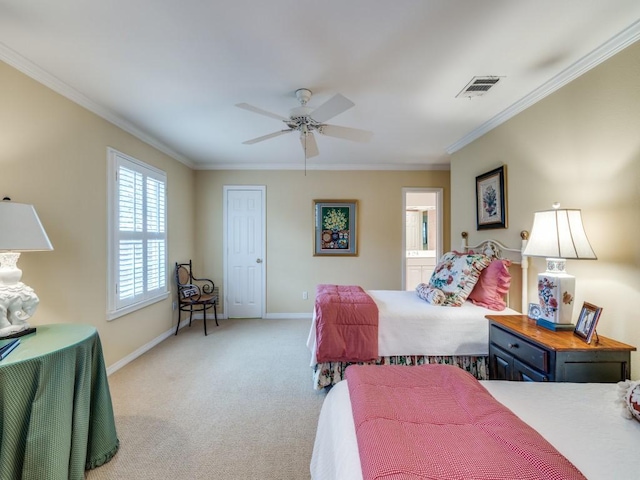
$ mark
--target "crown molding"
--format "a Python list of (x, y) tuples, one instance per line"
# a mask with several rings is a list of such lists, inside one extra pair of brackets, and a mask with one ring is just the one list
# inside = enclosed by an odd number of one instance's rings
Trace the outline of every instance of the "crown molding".
[(640, 19), (605, 43), (536, 89), (526, 96), (466, 135), (446, 149), (447, 154), (454, 153), (531, 106), (621, 51), (640, 39)]
[(174, 151), (153, 137), (139, 129), (110, 110), (98, 104), (70, 86), (47, 72), (0, 42), (0, 60), (8, 64), (33, 79), (73, 102), (83, 107), (160, 151), (193, 169), (195, 164), (190, 160)]
[(435, 171), (450, 170), (450, 164), (370, 164), (366, 165), (362, 164), (331, 164), (327, 163), (317, 164), (305, 164), (302, 162), (298, 164), (288, 163), (227, 163), (205, 164), (195, 164), (194, 170), (231, 170), (235, 171), (242, 170), (295, 170), (318, 171)]

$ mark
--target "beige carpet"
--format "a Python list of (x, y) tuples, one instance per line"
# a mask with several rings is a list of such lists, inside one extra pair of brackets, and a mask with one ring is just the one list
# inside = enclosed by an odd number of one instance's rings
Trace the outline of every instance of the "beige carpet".
[(297, 480), (310, 478), (309, 467), (318, 416), (325, 393), (313, 390), (306, 343), (310, 320), (244, 320), (220, 320), (220, 327), (208, 323), (209, 335), (205, 338), (201, 321), (195, 322), (109, 377), (118, 435), (122, 446), (112, 461), (88, 473), (87, 480), (120, 479), (188, 479)]

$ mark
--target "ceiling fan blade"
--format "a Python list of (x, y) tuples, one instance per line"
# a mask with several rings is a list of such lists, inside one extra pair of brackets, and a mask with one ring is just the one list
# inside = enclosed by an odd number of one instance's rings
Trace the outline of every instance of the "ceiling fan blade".
[(312, 119), (319, 123), (322, 123), (342, 113), (355, 105), (352, 101), (340, 94), (337, 94), (315, 109), (310, 115)]
[(286, 122), (290, 120), (282, 116), (253, 106), (246, 103), (240, 103), (235, 106), (255, 113), (257, 113), (272, 118)]
[(332, 125), (322, 125), (318, 130), (320, 134), (364, 143), (369, 141), (373, 134), (372, 132), (354, 128)]
[(272, 138), (288, 133), (294, 130), (290, 129), (286, 129), (269, 134), (249, 140), (242, 142), (244, 144), (249, 145), (253, 144)]
[(300, 139), (306, 158), (311, 158), (319, 155), (319, 151), (317, 145), (316, 139), (312, 132), (308, 132), (308, 133), (300, 135)]

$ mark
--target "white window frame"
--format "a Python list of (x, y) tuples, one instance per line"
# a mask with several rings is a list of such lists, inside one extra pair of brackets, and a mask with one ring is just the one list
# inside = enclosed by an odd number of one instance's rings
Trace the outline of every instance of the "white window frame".
[[(167, 202), (167, 177), (165, 172), (116, 150), (112, 148), (107, 148), (108, 172), (108, 239), (107, 320), (112, 320), (147, 306), (165, 299), (169, 296), (168, 265)], [(142, 231), (120, 231), (119, 223), (120, 197), (119, 180), (118, 176), (121, 167), (131, 170), (137, 175), (142, 176)], [(119, 258), (121, 240), (137, 241), (141, 244), (143, 265), (141, 290), (125, 299), (119, 298), (120, 265)], [(163, 226), (159, 232), (148, 232), (146, 219), (147, 209), (146, 187), (147, 179), (152, 179), (162, 183), (164, 187), (164, 206), (163, 217), (158, 220)], [(160, 268), (165, 270), (161, 273), (158, 288), (148, 289), (149, 272), (147, 270), (147, 245), (150, 240), (164, 242), (164, 261)]]

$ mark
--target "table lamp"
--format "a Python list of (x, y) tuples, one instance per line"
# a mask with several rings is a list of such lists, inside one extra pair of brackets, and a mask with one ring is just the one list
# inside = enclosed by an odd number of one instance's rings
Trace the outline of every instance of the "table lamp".
[[(539, 319), (539, 324), (553, 329), (572, 328), (571, 324), (575, 289), (575, 277), (566, 273), (565, 268), (566, 259), (598, 259), (591, 247), (583, 227), (581, 211), (577, 209), (560, 209), (559, 204), (555, 203), (552, 210), (536, 212), (530, 237), (523, 253), (524, 256), (545, 257), (547, 264), (546, 271), (538, 275), (538, 293), (541, 313)], [(550, 321), (550, 326), (544, 323)]]
[(52, 246), (33, 206), (14, 202), (6, 197), (0, 202), (0, 338), (17, 337), (35, 331), (35, 327), (30, 327), (27, 321), (36, 310), (39, 300), (33, 289), (20, 282), (22, 271), (16, 266), (21, 252), (53, 250)]

